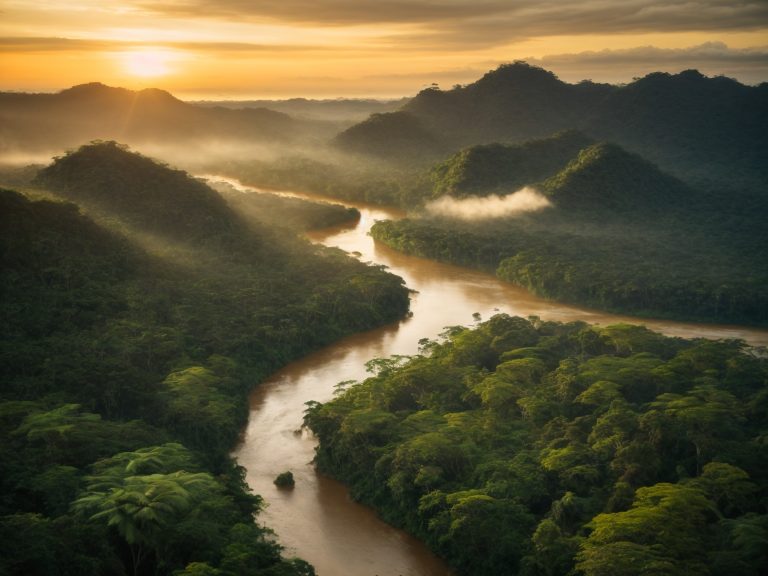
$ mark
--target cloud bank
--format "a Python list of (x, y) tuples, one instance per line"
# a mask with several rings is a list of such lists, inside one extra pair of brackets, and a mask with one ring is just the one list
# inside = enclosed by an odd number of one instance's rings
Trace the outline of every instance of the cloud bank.
[(675, 72), (694, 67), (709, 75), (725, 75), (753, 84), (768, 80), (768, 0), (458, 0), (155, 0), (75, 0), (55, 3), (48, 0), (10, 0), (3, 6), (0, 32), (0, 89), (56, 89), (97, 79), (116, 85), (139, 86), (139, 80), (125, 69), (123, 52), (142, 50), (170, 50), (178, 57), (172, 73), (165, 77), (161, 87), (187, 97), (208, 98), (216, 94), (247, 94), (253, 97), (279, 96), (403, 96), (437, 81), (447, 85), (471, 82), (504, 62), (523, 59), (550, 69), (567, 81), (625, 82), (653, 71)]
[(528, 62), (556, 72), (564, 80), (577, 81), (587, 78), (600, 79), (606, 76), (618, 77), (631, 71), (631, 76), (642, 76), (651, 72), (676, 72), (688, 69), (697, 69), (707, 75), (723, 75), (737, 78), (742, 82), (756, 84), (768, 80), (768, 46), (734, 49), (721, 42), (708, 42), (699, 45), (682, 48), (661, 48), (653, 46), (645, 46), (626, 49), (611, 49), (565, 54), (546, 55), (540, 58), (525, 58)]
[(132, 4), (147, 11), (170, 15), (263, 19), (332, 26), (392, 23), (421, 24), (432, 22), (444, 24), (452, 21), (473, 19), (477, 22), (516, 22), (516, 28), (559, 29), (569, 34), (582, 23), (588, 27), (584, 32), (627, 30), (699, 30), (730, 28), (758, 28), (768, 23), (768, 5), (762, 0), (626, 0), (619, 2), (600, 0), (454, 0), (282, 0), (278, 1), (222, 0), (212, 3), (207, 0), (162, 0), (158, 2), (135, 0)]
[(608, 49), (597, 51), (588, 51), (579, 53), (548, 55), (539, 59), (529, 58), (529, 62), (539, 64), (545, 67), (559, 65), (576, 63), (581, 64), (602, 64), (619, 65), (655, 63), (660, 64), (673, 64), (679, 66), (684, 66), (696, 62), (719, 63), (768, 63), (768, 46), (743, 49), (732, 49), (722, 42), (708, 42), (697, 46), (671, 49), (648, 46), (615, 50)]
[(267, 22), (316, 27), (355, 27), (389, 25), (399, 25), (405, 28), (401, 32), (381, 39), (416, 48), (433, 49), (437, 47), (490, 47), (538, 36), (663, 32), (758, 30), (768, 26), (768, 2), (763, 0), (626, 0), (619, 2), (600, 0), (430, 0), (287, 0), (254, 2), (250, 0), (220, 0), (215, 3), (204, 0), (166, 0), (158, 2), (135, 0), (134, 5), (143, 10), (167, 17), (217, 18), (238, 21)]

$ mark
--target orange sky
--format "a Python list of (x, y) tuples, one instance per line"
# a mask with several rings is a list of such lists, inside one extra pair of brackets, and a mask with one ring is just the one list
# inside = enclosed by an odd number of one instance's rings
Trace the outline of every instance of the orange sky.
[(625, 82), (654, 70), (677, 71), (694, 67), (709, 75), (722, 74), (753, 84), (768, 80), (768, 1), (764, 0), (464, 0), (220, 0), (212, 3), (199, 0), (0, 0), (0, 90), (55, 91), (80, 83), (95, 81), (128, 88), (161, 87), (182, 98), (317, 97), (361, 96), (392, 97), (411, 95), (435, 81), (442, 87), (469, 82), (501, 63), (522, 58), (556, 72), (562, 79)]

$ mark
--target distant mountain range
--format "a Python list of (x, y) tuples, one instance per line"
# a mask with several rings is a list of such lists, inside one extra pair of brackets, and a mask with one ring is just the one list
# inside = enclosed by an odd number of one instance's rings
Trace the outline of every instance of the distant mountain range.
[(94, 139), (117, 140), (134, 145), (142, 142), (171, 143), (218, 140), (277, 143), (290, 142), (316, 130), (326, 137), (328, 128), (320, 122), (294, 119), (286, 114), (264, 108), (233, 109), (221, 107), (204, 107), (186, 103), (160, 89), (148, 89), (137, 91), (106, 86), (98, 82), (76, 86), (54, 94), (0, 93), (0, 152), (16, 151), (59, 150), (75, 147)]
[(326, 99), (291, 98), (282, 100), (242, 100), (202, 101), (190, 102), (196, 105), (208, 107), (243, 108), (265, 108), (285, 113), (298, 118), (350, 123), (363, 121), (371, 114), (395, 111), (406, 103), (410, 99), (406, 98), (390, 100), (348, 98)]
[(428, 160), (439, 158), (448, 150), (457, 151), (467, 146), (495, 143), (516, 143), (543, 138), (560, 131), (577, 129), (596, 140), (615, 142), (675, 173), (701, 182), (736, 179), (748, 187), (768, 183), (768, 82), (752, 88), (725, 77), (708, 78), (693, 69), (677, 74), (654, 73), (624, 86), (597, 84), (587, 81), (576, 84), (563, 83), (552, 73), (523, 62), (500, 66), (472, 84), (444, 91), (434, 88), (423, 90), (398, 112), (379, 115), (340, 134), (335, 141), (345, 149), (397, 159), (403, 157), (402, 144), (417, 134), (420, 156)]
[[(725, 77), (708, 78), (693, 69), (677, 74), (653, 73), (626, 85), (599, 84), (588, 81), (572, 84), (561, 81), (551, 72), (519, 61), (492, 70), (473, 83), (444, 91), (431, 87), (402, 102), (288, 100), (283, 102), (255, 101), (224, 105), (186, 103), (159, 89), (132, 91), (96, 83), (80, 85), (55, 94), (0, 93), (0, 153), (45, 151), (54, 153), (95, 139), (116, 140), (141, 148), (143, 144), (194, 145), (213, 142), (228, 159), (221, 142), (267, 144), (280, 155), (279, 145), (298, 146), (309, 156), (326, 159), (325, 146), (330, 140), (336, 149), (365, 158), (390, 161), (398, 165), (425, 167), (472, 146), (499, 144), (507, 146), (545, 139), (563, 131), (577, 130), (593, 142), (613, 142), (698, 187), (761, 190), (768, 184), (768, 83), (750, 87)], [(538, 161), (534, 148), (515, 158), (516, 151), (497, 151), (511, 163), (506, 170), (536, 170), (540, 162), (563, 162), (561, 157)], [(368, 118), (351, 126), (338, 120), (335, 114), (359, 114), (374, 111)], [(476, 153), (488, 158), (496, 153), (490, 148)], [(343, 169), (350, 165), (348, 155), (339, 162)], [(263, 108), (261, 104), (280, 108), (284, 112)], [(250, 157), (265, 161), (258, 153)]]
[(408, 160), (429, 155), (439, 156), (450, 151), (450, 147), (445, 146), (440, 140), (435, 132), (428, 129), (422, 119), (410, 112), (401, 110), (389, 113), (375, 113), (364, 121), (349, 128), (337, 135), (334, 141), (339, 147), (347, 151), (366, 154), (387, 159)]

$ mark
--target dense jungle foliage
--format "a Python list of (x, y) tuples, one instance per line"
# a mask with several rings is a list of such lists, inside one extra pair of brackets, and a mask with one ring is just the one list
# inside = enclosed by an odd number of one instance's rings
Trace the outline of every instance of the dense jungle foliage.
[(310, 404), (305, 421), (321, 441), (315, 458), (318, 468), (350, 484), (354, 497), (375, 507), (384, 518), (420, 537), (465, 576), (549, 576), (571, 574), (598, 576), (759, 575), (768, 572), (768, 442), (768, 362), (764, 351), (750, 349), (738, 341), (685, 340), (665, 337), (639, 326), (620, 325), (600, 327), (577, 323), (565, 324), (498, 315), (472, 329), (451, 326), (440, 341), (422, 340), (419, 356), (373, 360), (368, 367), (373, 376), (358, 384), (345, 383), (334, 401)]
[[(494, 271), (501, 278), (527, 288), (543, 297), (638, 315), (768, 325), (768, 230), (764, 225), (768, 212), (768, 198), (760, 194), (728, 195), (696, 191), (640, 157), (611, 144), (600, 143), (585, 147), (560, 171), (534, 184), (551, 202), (553, 207), (509, 217), (469, 220), (415, 214), (411, 219), (375, 223), (371, 235), (388, 245), (407, 253)], [(470, 158), (458, 156), (434, 171), (435, 190), (458, 189), (457, 197), (466, 189), (494, 191), (479, 184), (506, 181), (506, 161), (494, 162), (498, 152), (489, 147), (472, 151)], [(563, 136), (535, 143), (534, 147), (558, 148)], [(526, 150), (525, 146), (510, 149), (514, 156)], [(476, 157), (487, 154), (491, 156), (477, 162)]]
[(352, 224), (360, 219), (360, 212), (354, 208), (350, 208), (337, 204), (311, 201), (299, 198), (281, 196), (276, 193), (262, 192), (243, 192), (224, 182), (209, 182), (209, 185), (222, 195), (231, 208), (252, 224), (287, 228), (295, 232), (304, 232), (315, 229), (327, 228), (344, 224)]
[(401, 279), (332, 250), (312, 246), (284, 230), (244, 222), (215, 193), (200, 182), (108, 142), (85, 146), (43, 170), (38, 181), (53, 193), (78, 201), (90, 215), (84, 215), (77, 205), (54, 198), (34, 199), (9, 190), (0, 191), (0, 313), (3, 329), (0, 339), (0, 574), (51, 575), (310, 575), (314, 570), (303, 561), (283, 559), (268, 530), (252, 522), (262, 500), (248, 493), (242, 471), (227, 455), (247, 418), (247, 393), (258, 381), (285, 363), (343, 335), (395, 320), (407, 311), (409, 297)]
[(453, 197), (482, 196), (497, 194), (503, 195), (519, 189), (526, 185), (543, 180), (559, 172), (581, 151), (594, 143), (590, 138), (574, 130), (559, 133), (551, 137), (515, 145), (490, 144), (468, 147), (434, 166), (431, 171), (432, 189), (431, 197), (435, 198), (447, 194)]
[(300, 154), (287, 154), (277, 160), (221, 161), (202, 165), (201, 170), (235, 177), (244, 183), (255, 186), (315, 194), (331, 198), (385, 205), (394, 205), (406, 208), (421, 204), (431, 193), (430, 164), (407, 166), (375, 162), (352, 155), (339, 158), (317, 158)]

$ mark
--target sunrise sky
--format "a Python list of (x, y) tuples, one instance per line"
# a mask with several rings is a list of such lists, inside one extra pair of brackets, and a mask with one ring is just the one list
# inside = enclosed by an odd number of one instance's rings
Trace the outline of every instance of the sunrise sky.
[(625, 82), (654, 70), (677, 71), (694, 67), (709, 75), (723, 74), (751, 84), (768, 81), (768, 0), (219, 0), (211, 3), (198, 0), (0, 0), (0, 90), (48, 92), (91, 81), (132, 88), (161, 87), (185, 99), (309, 97), (395, 97), (411, 95), (433, 82), (447, 89), (453, 84), (471, 82), (500, 63), (523, 59), (551, 70), (567, 81)]

